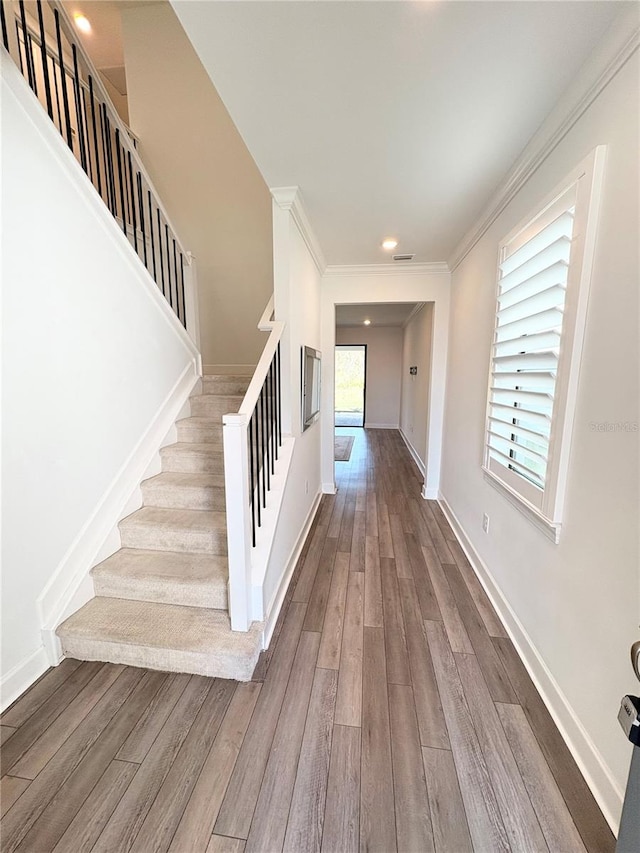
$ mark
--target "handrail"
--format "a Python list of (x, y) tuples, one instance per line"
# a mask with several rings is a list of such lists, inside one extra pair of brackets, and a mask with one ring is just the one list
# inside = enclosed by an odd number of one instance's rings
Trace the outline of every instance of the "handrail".
[(17, 65), (128, 239), (180, 321), (186, 328), (188, 308), (185, 292), (185, 267), (191, 267), (192, 259), (180, 238), (141, 159), (127, 126), (118, 114), (94, 65), (77, 36), (73, 25), (59, 0), (35, 0), (36, 21), (27, 11), (23, 0), (0, 0), (0, 18), (3, 45)]
[(252, 603), (251, 552), (256, 546), (256, 532), (261, 525), (282, 442), (281, 364), (280, 345), (285, 323), (273, 319), (273, 296), (258, 325), (259, 330), (269, 331), (269, 337), (238, 412), (223, 416), (223, 433), (229, 574), (229, 608), (232, 630), (247, 631), (252, 621)]

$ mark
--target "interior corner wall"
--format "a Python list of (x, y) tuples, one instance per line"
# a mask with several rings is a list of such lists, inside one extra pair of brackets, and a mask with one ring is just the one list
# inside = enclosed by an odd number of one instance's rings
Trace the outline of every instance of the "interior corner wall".
[(306, 525), (317, 508), (321, 492), (320, 471), (320, 421), (315, 422), (303, 432), (301, 426), (301, 347), (308, 346), (320, 351), (320, 275), (312, 256), (289, 210), (282, 209), (274, 202), (274, 219), (275, 319), (285, 323), (281, 347), (283, 431), (292, 434), (295, 443), (270, 557), (263, 583), (263, 602), (268, 621), (280, 604), (295, 564), (295, 552)]
[[(629, 647), (638, 638), (639, 546), (639, 446), (638, 243), (639, 223), (638, 52), (622, 67), (453, 272), (445, 434), (441, 493), (457, 520), (531, 671), (545, 687), (552, 711), (560, 723), (589, 782), (612, 825), (617, 823), (632, 750), (616, 719), (621, 697), (638, 686), (629, 664)], [(574, 167), (599, 144), (607, 144), (607, 157), (573, 433), (564, 518), (559, 544), (554, 544), (484, 478), (481, 468), (489, 362), (494, 322), (498, 243), (554, 189)], [(489, 534), (482, 532), (483, 512), (490, 517)]]
[(163, 3), (124, 4), (121, 10), (131, 128), (140, 140), (140, 154), (186, 247), (196, 256), (202, 357), (206, 365), (256, 364), (265, 345), (265, 336), (255, 328), (273, 291), (271, 194), (171, 6)]
[(400, 391), (402, 360), (402, 329), (398, 327), (336, 327), (336, 344), (367, 344), (365, 388), (365, 427), (374, 428), (398, 428), (400, 408)]
[[(433, 304), (428, 302), (416, 314), (411, 317), (404, 329), (402, 359), (402, 387), (400, 421), (400, 430), (425, 470), (428, 452), (428, 440), (429, 404), (431, 380)], [(410, 367), (417, 367), (417, 375), (410, 374)]]

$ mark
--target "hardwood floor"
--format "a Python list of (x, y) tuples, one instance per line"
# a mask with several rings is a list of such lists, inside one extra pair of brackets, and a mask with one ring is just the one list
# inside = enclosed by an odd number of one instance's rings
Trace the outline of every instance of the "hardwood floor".
[(338, 494), (324, 497), (294, 574), (269, 651), (263, 653), (250, 684), (148, 671), (123, 666), (67, 660), (48, 672), (2, 716), (1, 851), (75, 853), (128, 851), (186, 853), (308, 852), (453, 853), (496, 851), (606, 852), (615, 849), (613, 836), (437, 504), (420, 498), (421, 477), (397, 432), (344, 429), (356, 435), (350, 461), (337, 464)]

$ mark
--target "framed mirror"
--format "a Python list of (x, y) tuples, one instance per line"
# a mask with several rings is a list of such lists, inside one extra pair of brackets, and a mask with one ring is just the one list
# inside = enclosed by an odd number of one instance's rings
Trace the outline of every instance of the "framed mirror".
[(321, 359), (321, 353), (311, 347), (303, 346), (301, 354), (301, 375), (302, 383), (301, 394), (302, 408), (301, 419), (303, 432), (313, 424), (319, 418), (320, 410)]

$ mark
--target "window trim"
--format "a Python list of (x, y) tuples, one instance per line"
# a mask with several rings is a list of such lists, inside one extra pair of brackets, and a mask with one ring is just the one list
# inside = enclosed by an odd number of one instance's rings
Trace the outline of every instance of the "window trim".
[[(495, 487), (518, 509), (557, 544), (562, 526), (582, 353), (594, 256), (607, 146), (603, 145), (596, 148), (529, 214), (499, 243), (496, 278), (493, 338), (490, 350), (482, 464), (485, 480)], [(488, 442), (490, 423), (492, 375), (494, 368), (494, 350), (500, 282), (500, 268), (505, 248), (518, 241), (524, 244), (529, 238), (525, 236), (536, 222), (535, 234), (542, 230), (541, 222), (573, 186), (576, 191), (574, 224), (559, 351), (544, 490), (489, 456)]]

